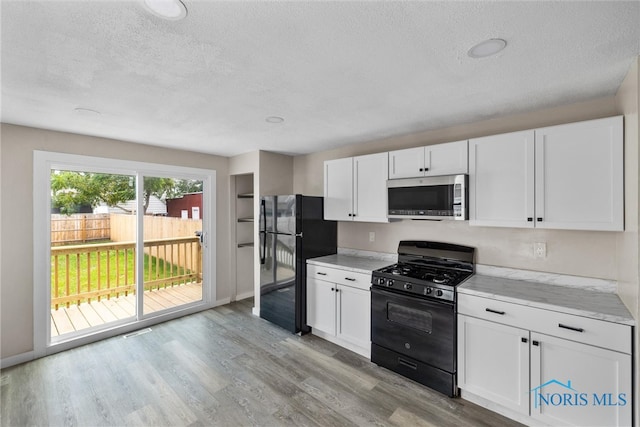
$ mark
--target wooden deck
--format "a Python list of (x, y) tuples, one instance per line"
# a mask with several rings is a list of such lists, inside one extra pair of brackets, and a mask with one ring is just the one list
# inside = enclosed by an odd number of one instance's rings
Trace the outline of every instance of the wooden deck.
[[(51, 337), (80, 330), (114, 321), (131, 317), (135, 315), (135, 294), (110, 299), (102, 298), (100, 302), (95, 301), (78, 305), (63, 306), (57, 310), (51, 309)], [(200, 283), (191, 283), (157, 290), (145, 291), (144, 296), (144, 312), (148, 313), (158, 311), (188, 303), (202, 300), (202, 288)]]

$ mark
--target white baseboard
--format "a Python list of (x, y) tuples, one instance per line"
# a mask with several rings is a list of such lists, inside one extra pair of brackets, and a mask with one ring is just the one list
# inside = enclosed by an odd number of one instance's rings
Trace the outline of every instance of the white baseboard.
[(356, 353), (363, 356), (370, 360), (371, 357), (371, 351), (370, 346), (367, 348), (363, 348), (324, 332), (316, 330), (312, 328), (311, 334), (319, 337), (340, 346)]
[(251, 291), (239, 294), (235, 297), (235, 301), (238, 301), (253, 297), (254, 296), (254, 292), (253, 290)]
[(260, 309), (261, 308), (253, 306), (255, 307), (252, 308), (252, 314), (255, 316), (260, 317)]
[(225, 299), (218, 300), (213, 303), (213, 307), (215, 307), (228, 304), (231, 302), (231, 298), (223, 298)]
[(8, 368), (9, 367), (30, 361), (35, 359), (34, 351), (31, 351), (23, 353), (17, 355), (4, 358), (0, 359), (0, 369)]
[(481, 396), (462, 390), (460, 392), (460, 397), (463, 399), (476, 404), (482, 407), (528, 426), (541, 426), (545, 424), (538, 423), (532, 418), (527, 415), (521, 414), (512, 410), (495, 403)]

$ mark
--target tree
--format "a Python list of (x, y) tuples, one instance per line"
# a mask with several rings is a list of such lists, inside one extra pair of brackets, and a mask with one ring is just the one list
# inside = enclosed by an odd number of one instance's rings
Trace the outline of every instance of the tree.
[(168, 194), (172, 192), (175, 186), (175, 181), (171, 178), (144, 177), (144, 187), (143, 191), (144, 203), (144, 213), (146, 214), (151, 196), (153, 195), (161, 199)]
[(70, 215), (78, 211), (81, 206), (89, 205), (94, 207), (99, 203), (100, 199), (99, 192), (92, 181), (90, 174), (86, 174), (81, 172), (59, 171), (55, 171), (51, 173), (52, 206), (59, 208), (62, 214)]

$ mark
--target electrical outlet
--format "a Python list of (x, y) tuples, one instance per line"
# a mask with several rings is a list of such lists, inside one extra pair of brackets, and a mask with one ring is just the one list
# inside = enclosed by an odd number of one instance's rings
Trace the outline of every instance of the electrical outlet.
[(375, 232), (369, 232), (369, 242), (375, 242)]
[(544, 242), (538, 242), (534, 243), (534, 257), (537, 258), (545, 258), (546, 256), (546, 243)]

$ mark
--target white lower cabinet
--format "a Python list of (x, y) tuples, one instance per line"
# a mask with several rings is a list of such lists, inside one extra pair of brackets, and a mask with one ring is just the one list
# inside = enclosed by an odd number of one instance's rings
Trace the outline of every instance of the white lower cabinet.
[(460, 388), (481, 396), (503, 406), (523, 414), (529, 414), (529, 331), (462, 315), (458, 315), (458, 384)]
[(336, 268), (322, 267), (315, 265), (307, 265), (307, 324), (312, 327), (312, 333), (367, 357), (370, 357), (370, 317), (371, 303), (369, 287), (370, 283), (370, 275), (348, 271)]
[(549, 425), (600, 426), (631, 426), (631, 356), (626, 354), (542, 334), (531, 333), (531, 417)]
[(458, 384), (464, 398), (480, 398), (479, 403), (491, 402), (489, 408), (532, 425), (575, 426), (630, 426), (632, 422), (631, 344), (632, 340), (632, 326), (591, 319), (477, 296), (458, 294)]
[(307, 279), (307, 324), (315, 329), (332, 335), (336, 335), (336, 305), (335, 301), (336, 295), (335, 288), (336, 284), (309, 277)]

